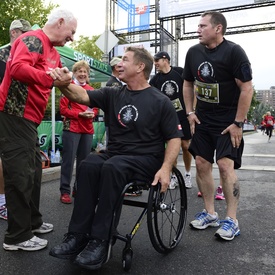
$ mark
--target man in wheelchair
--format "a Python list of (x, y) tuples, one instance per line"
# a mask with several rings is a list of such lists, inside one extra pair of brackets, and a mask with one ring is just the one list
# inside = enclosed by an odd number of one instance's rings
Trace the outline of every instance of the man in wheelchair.
[[(151, 180), (153, 186), (161, 182), (161, 191), (165, 192), (169, 184), (171, 170), (180, 150), (182, 132), (179, 126), (177, 115), (170, 99), (148, 84), (148, 80), (153, 66), (153, 58), (147, 50), (133, 47), (128, 47), (119, 65), (119, 78), (127, 84), (120, 88), (106, 87), (91, 91), (86, 91), (80, 86), (72, 84), (65, 86), (60, 85), (61, 92), (71, 100), (88, 106), (101, 108), (109, 119), (109, 139), (107, 151), (97, 153), (91, 153), (81, 164), (77, 178), (78, 187), (74, 203), (74, 207), (69, 226), (62, 243), (53, 247), (50, 251), (50, 255), (62, 259), (72, 259), (78, 266), (92, 270), (99, 269), (107, 260), (108, 245), (114, 210), (118, 199), (127, 183), (131, 181), (135, 175)], [(58, 78), (65, 78), (69, 73), (64, 69), (51, 72)]]

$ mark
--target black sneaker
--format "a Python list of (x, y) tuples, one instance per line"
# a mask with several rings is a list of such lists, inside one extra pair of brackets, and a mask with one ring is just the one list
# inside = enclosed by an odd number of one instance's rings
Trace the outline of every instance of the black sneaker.
[(76, 233), (72, 233), (70, 232), (66, 234), (65, 233), (63, 241), (61, 244), (57, 245), (50, 250), (49, 255), (50, 255), (57, 258), (64, 259), (73, 259), (84, 249), (87, 244), (89, 240), (87, 235), (86, 234)]
[(107, 261), (108, 251), (108, 242), (105, 240), (94, 239), (89, 241), (89, 242), (85, 248), (82, 252), (78, 254), (74, 262), (74, 263), (83, 268), (91, 270), (96, 270), (100, 268)]
[(142, 195), (142, 191), (139, 186), (133, 185), (135, 186), (130, 186), (125, 193), (125, 196), (130, 196), (135, 197), (140, 196)]

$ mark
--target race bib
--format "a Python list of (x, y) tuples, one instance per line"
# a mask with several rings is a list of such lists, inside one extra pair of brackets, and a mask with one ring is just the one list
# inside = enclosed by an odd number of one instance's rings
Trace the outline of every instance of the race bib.
[(219, 103), (219, 84), (217, 83), (204, 83), (196, 80), (195, 83), (195, 91), (197, 99), (210, 103)]
[(182, 104), (181, 103), (178, 97), (177, 99), (171, 100), (172, 103), (176, 111), (177, 112), (183, 110)]
[(268, 120), (267, 123), (268, 125), (272, 125), (273, 127), (274, 122), (273, 124), (273, 120)]

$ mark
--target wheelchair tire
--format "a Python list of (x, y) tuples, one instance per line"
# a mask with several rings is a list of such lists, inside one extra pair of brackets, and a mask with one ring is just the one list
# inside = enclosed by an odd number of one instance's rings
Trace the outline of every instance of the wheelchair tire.
[(187, 212), (187, 197), (185, 185), (182, 175), (178, 169), (174, 167), (173, 172), (178, 181), (178, 186), (172, 190), (168, 189), (165, 193), (160, 193), (160, 183), (155, 186), (151, 186), (149, 193), (148, 201), (147, 222), (149, 236), (152, 244), (156, 251), (163, 254), (169, 253), (171, 251), (178, 245), (182, 237), (185, 228)]
[(131, 249), (127, 248), (129, 249), (124, 249), (123, 252), (122, 259), (122, 263), (124, 271), (129, 271), (131, 267), (132, 263), (133, 252), (132, 249)]

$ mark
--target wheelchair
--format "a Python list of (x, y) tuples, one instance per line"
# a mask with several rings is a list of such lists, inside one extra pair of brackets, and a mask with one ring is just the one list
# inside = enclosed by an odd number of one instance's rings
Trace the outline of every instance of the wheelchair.
[[(134, 181), (127, 184), (123, 190), (117, 204), (117, 206), (114, 212), (112, 228), (109, 245), (107, 262), (110, 258), (111, 250), (117, 239), (125, 242), (125, 246), (122, 253), (122, 266), (125, 271), (129, 271), (132, 263), (133, 253), (131, 242), (138, 230), (146, 215), (147, 217), (147, 226), (150, 240), (155, 250), (162, 254), (167, 254), (177, 247), (182, 238), (186, 223), (187, 209), (187, 195), (184, 180), (181, 173), (177, 168), (173, 167), (172, 171), (178, 180), (178, 186), (174, 189), (169, 189), (164, 193), (159, 192), (161, 187), (160, 182), (155, 186), (151, 186), (150, 182), (142, 181)], [(120, 214), (123, 205), (143, 208), (139, 217), (129, 234), (123, 235), (120, 234), (117, 229)], [(125, 192), (132, 186), (137, 186), (143, 190), (148, 190), (148, 198), (147, 202), (125, 197)]]

